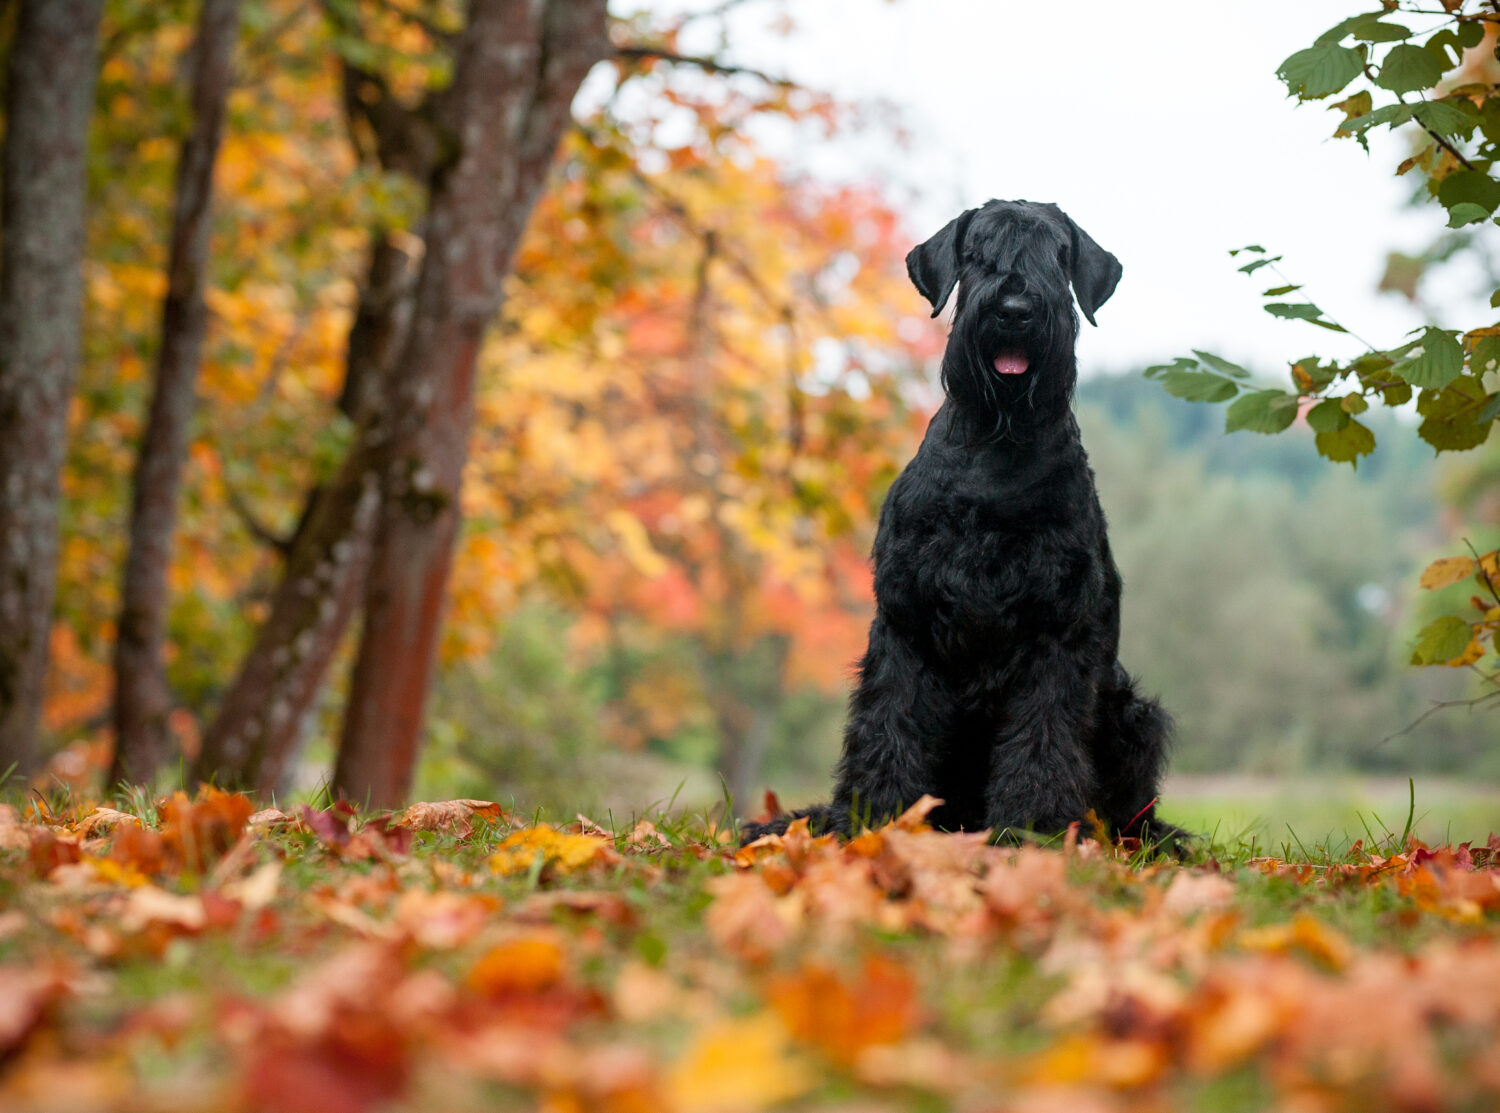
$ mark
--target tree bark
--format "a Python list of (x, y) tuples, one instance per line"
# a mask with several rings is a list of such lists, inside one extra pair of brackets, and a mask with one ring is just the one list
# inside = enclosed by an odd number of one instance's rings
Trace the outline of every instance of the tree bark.
[(225, 105), (232, 80), (232, 56), (239, 29), (240, 0), (204, 0), (193, 55), (192, 96), (193, 128), (184, 142), (178, 166), (161, 337), (149, 414), (135, 469), (129, 540), (115, 650), (115, 691), (112, 712), (116, 746), (108, 783), (149, 784), (167, 753), (171, 695), (162, 654), (167, 628), (169, 601), (167, 582), (182, 470), (189, 440), (207, 320), (204, 294), (211, 227), (212, 179), (223, 128)]
[(103, 0), (23, 0), (10, 49), (0, 207), (0, 773), (31, 774), (37, 762), (37, 736), (55, 590), (58, 552), (58, 506), (68, 407), (80, 357), (82, 263), (85, 235), (86, 145), (96, 77), (96, 40)]
[(380, 479), (388, 443), (386, 396), (393, 357), (403, 338), (409, 309), (407, 288), (408, 256), (388, 235), (380, 235), (372, 246), (368, 274), (349, 338), (341, 408), (359, 424), (354, 447), (331, 482), (313, 491), (290, 550), (267, 618), (204, 735), (203, 746), (193, 768), (194, 779), (237, 788), (278, 788), (285, 781), (330, 663), (361, 596), (380, 495)]
[(473, 381), (481, 336), (499, 308), (515, 251), (569, 117), (572, 99), (587, 72), (608, 51), (604, 0), (471, 0), (450, 89), (441, 103), (438, 123), (451, 157), (434, 175), (413, 324), (397, 370), (396, 424), (365, 598), (365, 617), (332, 787), (353, 800), (375, 806), (397, 805), (409, 792), (434, 664), (445, 591), (460, 524), (459, 496), (473, 414)]

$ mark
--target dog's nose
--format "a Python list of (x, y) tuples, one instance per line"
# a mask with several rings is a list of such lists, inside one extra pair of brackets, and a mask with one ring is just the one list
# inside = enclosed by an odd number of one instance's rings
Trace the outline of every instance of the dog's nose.
[(998, 312), (1001, 325), (1008, 329), (1018, 330), (1027, 327), (1031, 322), (1033, 314), (1033, 302), (1023, 294), (1007, 294), (999, 301)]

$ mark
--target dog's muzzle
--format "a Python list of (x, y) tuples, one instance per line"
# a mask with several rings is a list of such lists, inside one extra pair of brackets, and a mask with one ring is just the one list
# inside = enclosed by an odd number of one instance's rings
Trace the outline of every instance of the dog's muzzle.
[[(1028, 369), (1029, 361), (1019, 343), (1020, 339), (1033, 325), (1035, 308), (1031, 299), (1023, 294), (1012, 293), (1002, 297), (996, 307), (996, 321), (1001, 338), (998, 352), (993, 361), (994, 370), (1001, 375), (1015, 375), (1023, 373)], [(1010, 342), (1015, 342), (1015, 347), (1010, 346)]]

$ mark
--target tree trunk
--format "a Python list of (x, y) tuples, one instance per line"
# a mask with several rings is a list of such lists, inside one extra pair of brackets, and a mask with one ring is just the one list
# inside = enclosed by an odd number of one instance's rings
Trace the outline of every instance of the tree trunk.
[(23, 0), (10, 49), (0, 207), (0, 773), (31, 774), (37, 762), (37, 735), (56, 581), (58, 506), (68, 406), (79, 362), (84, 238), (87, 134), (96, 77), (96, 39), (103, 0)]
[(166, 635), (169, 601), (167, 582), (181, 477), (192, 423), (207, 316), (204, 293), (211, 224), (212, 177), (222, 134), (225, 105), (232, 78), (232, 55), (238, 33), (240, 0), (204, 0), (193, 56), (192, 96), (193, 126), (182, 148), (178, 169), (160, 347), (148, 419), (136, 465), (127, 554), (115, 653), (114, 754), (108, 783), (149, 784), (167, 751), (171, 696), (161, 652)]
[(368, 274), (349, 338), (341, 408), (359, 423), (355, 446), (332, 481), (312, 492), (271, 604), (271, 610), (208, 728), (192, 774), (195, 779), (235, 788), (277, 788), (284, 782), (322, 682), (361, 595), (380, 494), (380, 477), (388, 440), (386, 407), (382, 405), (394, 356), (402, 340), (409, 306), (406, 290), (409, 259), (390, 237), (382, 234), (372, 246)]
[(438, 168), (432, 184), (423, 261), (411, 331), (397, 370), (396, 425), (365, 599), (365, 618), (332, 787), (353, 800), (377, 806), (397, 805), (409, 791), (434, 664), (444, 597), (460, 521), (459, 495), (472, 422), (474, 367), (483, 333), (499, 307), (520, 235), (542, 187), (580, 82), (607, 50), (604, 0), (471, 0), (450, 89), (440, 107), (451, 160)]

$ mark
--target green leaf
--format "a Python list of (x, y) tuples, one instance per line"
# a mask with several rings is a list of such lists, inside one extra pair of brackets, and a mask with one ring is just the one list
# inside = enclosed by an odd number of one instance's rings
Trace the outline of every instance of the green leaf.
[(1302, 320), (1333, 331), (1342, 332), (1346, 331), (1342, 326), (1323, 318), (1321, 309), (1311, 303), (1269, 303), (1262, 307), (1272, 315), (1280, 318)]
[(1316, 46), (1328, 46), (1336, 44), (1364, 25), (1378, 22), (1385, 13), (1384, 9), (1363, 13), (1346, 18), (1319, 36), (1315, 41)]
[(1267, 297), (1279, 297), (1295, 291), (1303, 287), (1300, 285), (1285, 285), (1268, 289), (1263, 292), (1262, 296)]
[(1461, 46), (1465, 48), (1472, 48), (1480, 44), (1484, 36), (1484, 25), (1477, 21), (1467, 21), (1459, 24), (1457, 31), (1457, 37)]
[(1487, 440), (1494, 425), (1493, 420), (1481, 422), (1469, 420), (1428, 418), (1418, 426), (1418, 436), (1434, 448), (1436, 452), (1467, 451), (1482, 445)]
[(1347, 462), (1357, 465), (1358, 457), (1373, 452), (1376, 443), (1374, 433), (1368, 428), (1352, 418), (1343, 427), (1333, 432), (1319, 432), (1314, 439), (1318, 453), (1335, 462)]
[(1170, 395), (1189, 401), (1200, 402), (1219, 402), (1235, 396), (1238, 388), (1232, 380), (1211, 372), (1181, 370), (1175, 367), (1165, 371), (1161, 378), (1162, 385)]
[(1191, 371), (1195, 369), (1197, 365), (1195, 360), (1184, 357), (1178, 357), (1169, 364), (1151, 366), (1145, 369), (1143, 376), (1149, 379), (1159, 379), (1167, 372), (1176, 369)]
[(1444, 388), (1423, 390), (1418, 400), (1417, 410), (1422, 416), (1443, 419), (1450, 419), (1461, 416), (1470, 419), (1477, 413), (1487, 394), (1481, 381), (1476, 376), (1466, 375), (1455, 379)]
[(1410, 107), (1411, 114), (1426, 128), (1439, 135), (1449, 137), (1468, 134), (1476, 124), (1476, 118), (1449, 103), (1441, 101), (1428, 101)]
[(1418, 46), (1407, 44), (1392, 47), (1385, 56), (1375, 81), (1378, 86), (1399, 94), (1423, 91), (1433, 88), (1441, 81), (1445, 68), (1427, 51)]
[(1455, 379), (1441, 390), (1424, 390), (1418, 400), (1417, 410), (1425, 419), (1418, 428), (1419, 437), (1439, 452), (1468, 450), (1486, 442), (1493, 426), (1493, 419), (1484, 419), (1483, 414), (1490, 399), (1482, 382), (1476, 376), (1466, 375)]
[(1233, 257), (1243, 252), (1264, 253), (1265, 248), (1258, 244), (1251, 244), (1240, 248), (1234, 249), (1230, 249), (1228, 253)]
[(1417, 665), (1441, 665), (1461, 656), (1465, 653), (1474, 635), (1471, 624), (1458, 616), (1445, 615), (1429, 623), (1418, 635), (1413, 648), (1411, 663)]
[(1463, 349), (1455, 331), (1427, 328), (1417, 342), (1406, 346), (1399, 360), (1391, 371), (1414, 386), (1425, 388), (1443, 388), (1462, 373), (1464, 360)]
[(1214, 354), (1200, 350), (1194, 349), (1193, 353), (1200, 362), (1217, 371), (1235, 378), (1245, 379), (1250, 377), (1250, 373), (1243, 368)]
[(1346, 414), (1355, 415), (1365, 412), (1369, 407), (1369, 402), (1360, 394), (1350, 394), (1343, 397), (1340, 401), (1340, 407)]
[(1340, 91), (1363, 71), (1364, 50), (1335, 46), (1314, 46), (1295, 53), (1282, 62), (1277, 72), (1292, 94), (1304, 99), (1318, 99)]
[(1402, 382), (1381, 389), (1383, 400), (1387, 406), (1397, 406), (1405, 404), (1411, 400), (1413, 393), (1413, 389), (1410, 384)]
[(1497, 289), (1492, 292), (1489, 303), (1491, 308), (1500, 308), (1500, 289)]
[(1375, 43), (1399, 41), (1411, 37), (1412, 31), (1402, 25), (1380, 21), (1362, 22), (1352, 29), (1352, 37), (1358, 40)]
[(1351, 421), (1350, 416), (1342, 409), (1339, 400), (1330, 398), (1320, 402), (1309, 410), (1306, 417), (1307, 424), (1315, 431), (1321, 434), (1333, 434), (1345, 428)]
[(1292, 383), (1299, 393), (1307, 393), (1319, 391), (1338, 376), (1340, 370), (1336, 364), (1323, 364), (1318, 357), (1305, 357), (1291, 364), (1291, 375)]
[(1470, 356), (1469, 365), (1474, 373), (1481, 374), (1500, 370), (1500, 337), (1487, 336), (1481, 338), (1475, 343)]
[(1281, 390), (1259, 390), (1242, 394), (1228, 408), (1226, 415), (1225, 432), (1243, 430), (1268, 435), (1282, 432), (1294, 423), (1298, 410), (1298, 398)]
[(1484, 221), (1490, 216), (1490, 212), (1481, 205), (1466, 201), (1454, 204), (1449, 210), (1449, 219), (1447, 227), (1456, 229), (1467, 225)]
[(1239, 273), (1252, 274), (1257, 270), (1281, 260), (1282, 256), (1275, 256), (1255, 260), (1250, 263), (1238, 268)]
[(1404, 123), (1412, 117), (1413, 107), (1401, 104), (1393, 104), (1383, 106), (1365, 115), (1346, 120), (1338, 129), (1340, 133), (1348, 133), (1359, 134), (1373, 127), (1384, 125), (1395, 127)]
[(1487, 215), (1494, 212), (1500, 205), (1500, 182), (1482, 170), (1466, 170), (1449, 174), (1438, 186), (1438, 201), (1451, 212), (1457, 205), (1466, 204), (1478, 207)]

